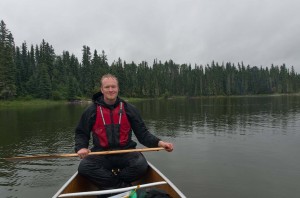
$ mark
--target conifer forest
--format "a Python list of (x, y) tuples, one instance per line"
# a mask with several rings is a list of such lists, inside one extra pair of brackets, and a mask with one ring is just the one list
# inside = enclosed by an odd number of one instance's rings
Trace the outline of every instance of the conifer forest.
[(99, 91), (99, 82), (102, 75), (108, 73), (114, 74), (118, 77), (121, 96), (147, 98), (179, 96), (193, 97), (208, 96), (222, 96), (245, 95), (268, 94), (282, 94), (299, 93), (300, 89), (300, 76), (294, 70), (293, 66), (288, 67), (283, 63), (282, 65), (256, 66), (244, 65), (243, 62), (235, 64), (230, 62), (220, 63), (213, 61), (209, 64), (205, 65), (178, 64), (170, 60), (164, 61), (154, 60), (151, 64), (145, 61), (139, 63), (122, 61), (121, 57), (109, 64), (105, 52), (92, 51), (88, 46), (82, 46), (82, 57), (79, 58), (67, 51), (57, 55), (52, 45), (44, 40), (38, 45), (30, 45), (24, 42), (19, 46), (15, 46), (13, 35), (7, 28), (3, 19), (0, 24), (0, 100), (13, 100), (19, 98), (29, 98), (63, 100), (72, 100), (80, 98), (89, 98), (95, 93)]

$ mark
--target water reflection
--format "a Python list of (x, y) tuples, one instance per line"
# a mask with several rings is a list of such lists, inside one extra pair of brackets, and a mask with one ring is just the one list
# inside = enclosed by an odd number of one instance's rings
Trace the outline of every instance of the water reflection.
[[(299, 152), (300, 103), (299, 96), (283, 96), (279, 97), (248, 97), (158, 100), (150, 100), (133, 103), (140, 111), (149, 129), (160, 137), (175, 143), (176, 148), (172, 154), (158, 153), (147, 153), (147, 159), (155, 164), (191, 198), (195, 193), (202, 197), (251, 197), (253, 189), (266, 197), (273, 198), (284, 193), (292, 197), (300, 191), (295, 185), (300, 178), (300, 161), (297, 156)], [(0, 110), (0, 158), (20, 155), (41, 154), (72, 153), (74, 142), (74, 129), (86, 105), (60, 105), (49, 108), (19, 109)], [(3, 197), (50, 197), (76, 170), (80, 159), (74, 158), (29, 161), (13, 163), (0, 159), (0, 189)], [(271, 192), (265, 188), (278, 189), (282, 186), (282, 191)]]
[[(283, 96), (281, 97), (244, 97), (222, 98), (185, 99), (179, 100), (165, 100), (161, 101), (153, 100), (136, 103), (136, 105), (141, 111), (148, 124), (160, 135), (177, 136), (187, 135), (189, 133), (211, 133), (215, 134), (224, 133), (231, 133), (235, 132), (244, 135), (253, 128), (261, 127), (282, 128), (282, 133), (286, 133), (287, 124), (296, 124), (294, 122), (299, 114), (299, 97)], [(184, 131), (184, 134), (175, 133), (174, 131)]]

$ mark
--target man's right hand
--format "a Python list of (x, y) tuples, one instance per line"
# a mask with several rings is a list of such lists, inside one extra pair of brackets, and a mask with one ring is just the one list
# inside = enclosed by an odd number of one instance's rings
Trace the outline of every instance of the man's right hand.
[(85, 148), (80, 149), (77, 153), (78, 155), (81, 159), (82, 159), (86, 157), (87, 155), (88, 157), (88, 155), (91, 151), (92, 150)]

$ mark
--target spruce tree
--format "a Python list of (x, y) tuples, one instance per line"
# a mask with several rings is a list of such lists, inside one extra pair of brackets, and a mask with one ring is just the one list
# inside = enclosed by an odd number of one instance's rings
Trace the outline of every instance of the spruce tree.
[(14, 40), (12, 35), (8, 29), (7, 30), (6, 25), (3, 20), (1, 20), (0, 25), (0, 99), (10, 99), (16, 96), (16, 67), (14, 59)]

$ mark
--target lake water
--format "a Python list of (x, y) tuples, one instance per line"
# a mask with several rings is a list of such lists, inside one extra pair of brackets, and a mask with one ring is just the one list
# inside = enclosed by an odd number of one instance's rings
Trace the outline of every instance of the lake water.
[[(161, 100), (142, 101), (133, 103), (140, 111), (149, 129), (162, 139), (173, 142), (176, 148), (171, 154), (163, 151), (144, 153), (148, 160), (164, 173), (187, 197), (224, 198), (251, 198), (255, 197), (272, 198), (285, 198), (299, 197), (300, 191), (300, 96), (278, 96), (274, 97), (249, 97)], [(73, 153), (74, 137), (74, 129), (82, 112), (86, 108), (86, 104), (63, 104), (40, 108), (0, 109), (0, 158), (22, 155), (39, 154)], [(40, 198), (51, 197), (68, 179), (77, 169), (79, 158), (71, 158), (44, 160), (24, 161), (13, 163), (0, 159), (0, 197)]]

